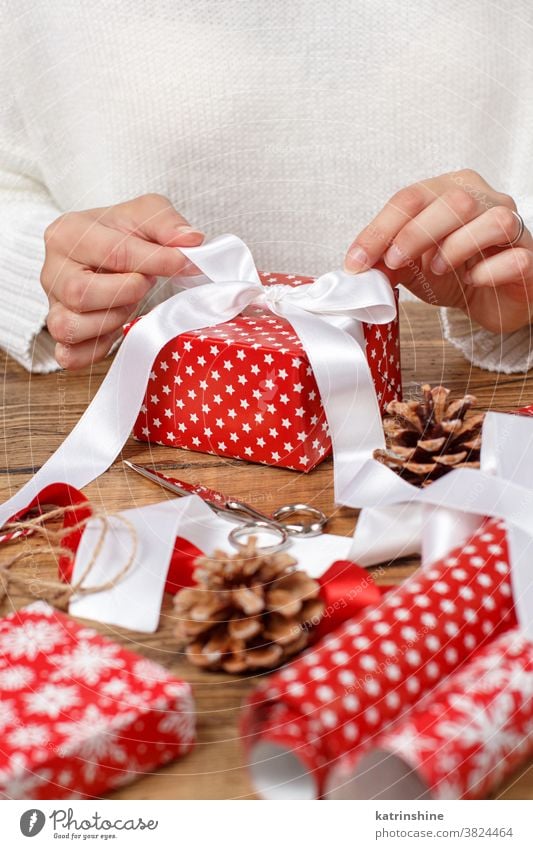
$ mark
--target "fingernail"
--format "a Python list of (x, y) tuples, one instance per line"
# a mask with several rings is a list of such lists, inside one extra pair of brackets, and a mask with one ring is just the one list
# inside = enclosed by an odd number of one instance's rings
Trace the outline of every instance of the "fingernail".
[(70, 345), (66, 345), (62, 343), (57, 343), (55, 346), (55, 357), (58, 364), (63, 368), (67, 368), (70, 357)]
[(345, 259), (344, 267), (347, 272), (357, 272), (369, 267), (369, 262), (367, 252), (360, 246), (354, 246), (348, 253)]
[(147, 275), (147, 279), (151, 286), (153, 286), (157, 283), (158, 277), (155, 275)]
[(407, 260), (407, 256), (395, 245), (393, 244), (386, 253), (384, 257), (385, 264), (391, 269), (395, 269), (399, 268), (405, 264)]
[(443, 274), (449, 269), (449, 265), (442, 255), (439, 252), (433, 259), (431, 263), (431, 270), (436, 274)]
[(204, 238), (205, 234), (203, 232), (196, 229), (191, 226), (187, 225), (176, 227), (178, 234), (186, 236), (192, 236)]

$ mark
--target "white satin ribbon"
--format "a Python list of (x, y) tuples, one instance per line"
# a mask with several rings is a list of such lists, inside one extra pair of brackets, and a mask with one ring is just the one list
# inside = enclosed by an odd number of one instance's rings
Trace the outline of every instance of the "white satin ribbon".
[(223, 235), (202, 246), (181, 250), (212, 282), (182, 279), (180, 283), (191, 288), (172, 297), (155, 308), (129, 331), (93, 401), (63, 443), (27, 484), (0, 507), (0, 527), (13, 515), (22, 509), (46, 486), (55, 482), (65, 482), (81, 489), (105, 471), (116, 458), (129, 436), (141, 405), (154, 359), (165, 344), (180, 333), (228, 322), (250, 304), (261, 304), (289, 321), (300, 338), (314, 371), (331, 432), (335, 464), (335, 495), (341, 503), (352, 474), (352, 468), (361, 450), (367, 455), (384, 443), (377, 400), (365, 354), (362, 322), (389, 323), (397, 313), (393, 293), (386, 276), (373, 269), (355, 277), (338, 270), (325, 274), (313, 283), (293, 288), (286, 286), (262, 286), (249, 249), (234, 235)]
[[(366, 557), (366, 563), (375, 562), (372, 555), (384, 548), (376, 534), (385, 537), (388, 559), (406, 552), (406, 548), (419, 544), (425, 533), (441, 535), (439, 543), (444, 551), (459, 544), (450, 516), (439, 526), (432, 526), (426, 511), (445, 509), (471, 520), (474, 529), (484, 516), (499, 517), (507, 523), (514, 598), (518, 619), (523, 630), (533, 639), (533, 418), (506, 414), (487, 413), (483, 428), (482, 469), (456, 469), (422, 490), (408, 483), (375, 459), (362, 459), (346, 492), (346, 503), (353, 507), (369, 507), (372, 511), (362, 510), (349, 556), (356, 561), (361, 554)], [(410, 524), (408, 535), (402, 532), (403, 516)], [(393, 536), (388, 532), (387, 519), (392, 523)], [(381, 533), (377, 528), (376, 509), (381, 523)]]
[[(177, 535), (209, 555), (217, 549), (233, 551), (228, 542), (228, 533), (236, 524), (216, 515), (196, 494), (124, 511), (109, 520), (109, 527), (100, 550), (94, 559), (95, 547), (101, 532), (101, 524), (97, 517), (88, 521), (76, 553), (72, 581), (76, 583), (87, 573), (83, 583), (83, 589), (102, 585), (119, 576), (134, 547), (135, 557), (130, 569), (114, 586), (96, 593), (76, 596), (70, 601), (69, 612), (73, 615), (145, 633), (153, 633), (158, 626), (165, 583)], [(329, 534), (311, 538), (291, 536), (289, 552), (312, 577), (319, 578), (334, 561), (346, 559), (351, 542), (350, 538)], [(127, 519), (127, 526), (120, 518)]]

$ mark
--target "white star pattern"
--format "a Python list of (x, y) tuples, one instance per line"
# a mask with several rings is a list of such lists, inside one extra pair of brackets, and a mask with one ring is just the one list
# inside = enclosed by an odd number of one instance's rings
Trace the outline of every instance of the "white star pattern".
[[(262, 732), (288, 735), (295, 716), (302, 716), (297, 744), (305, 753), (307, 767), (317, 769), (356, 745), (365, 746), (379, 735), (379, 748), (399, 752), (413, 769), (423, 763), (422, 777), (435, 798), (485, 796), (522, 761), (530, 749), (533, 730), (531, 703), (533, 696), (533, 646), (519, 631), (506, 630), (514, 623), (512, 597), (504, 591), (510, 584), (508, 569), (503, 569), (507, 553), (503, 523), (492, 520), (469, 544), (470, 552), (434, 563), (430, 569), (420, 569), (415, 580), (384, 596), (379, 605), (347, 622), (280, 673), (274, 673), (255, 691), (248, 724), (260, 738)], [(474, 594), (470, 608), (457, 591), (464, 586), (472, 587)], [(481, 537), (491, 532), (491, 543), (503, 550), (490, 552)], [(455, 602), (445, 617), (439, 611), (443, 599)], [(478, 612), (478, 621), (466, 624), (465, 612), (471, 609)], [(423, 597), (428, 604), (412, 603)], [(480, 572), (479, 559), (485, 564)], [(475, 577), (484, 574), (481, 583)], [(496, 603), (487, 606), (487, 598)]]
[[(300, 341), (286, 320), (254, 305), (231, 321), (200, 331), (191, 331), (167, 344), (156, 359), (151, 387), (134, 428), (134, 436), (141, 440), (308, 471), (330, 454), (331, 448), (326, 422), (315, 380)], [(397, 397), (400, 382), (398, 366), (392, 365), (390, 378), (385, 365), (391, 354), (397, 359), (397, 337), (395, 324), (380, 328), (387, 343), (378, 342), (375, 326), (364, 326), (367, 345), (378, 352), (372, 363), (372, 371), (382, 406)], [(296, 285), (309, 282), (309, 278), (273, 274), (276, 283)], [(234, 438), (240, 430), (254, 433), (254, 447)], [(223, 421), (217, 428), (219, 439), (213, 444), (211, 440), (215, 419)], [(282, 428), (284, 438), (280, 449), (279, 432)], [(190, 426), (183, 426), (181, 412)], [(263, 283), (269, 278), (262, 274)], [(236, 416), (229, 411), (236, 408)]]

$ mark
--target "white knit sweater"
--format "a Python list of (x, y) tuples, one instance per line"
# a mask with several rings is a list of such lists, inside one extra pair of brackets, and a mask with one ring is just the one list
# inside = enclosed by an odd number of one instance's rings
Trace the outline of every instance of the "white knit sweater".
[[(211, 235), (232, 230), (250, 244), (260, 267), (316, 274), (338, 266), (350, 241), (395, 190), (412, 181), (463, 167), (473, 167), (497, 188), (513, 194), (526, 221), (533, 225), (533, 6), (530, 0), (450, 0), (446, 2), (375, 0), (113, 0), (73, 3), (66, 0), (0, 0), (0, 339), (0, 344), (28, 369), (48, 371), (55, 367), (52, 341), (43, 327), (48, 305), (39, 283), (44, 227), (63, 211), (112, 204), (149, 191), (165, 193), (191, 222)], [(480, 330), (476, 332), (453, 311), (447, 311), (443, 329), (477, 365), (521, 371), (530, 365), (529, 329), (497, 338)]]

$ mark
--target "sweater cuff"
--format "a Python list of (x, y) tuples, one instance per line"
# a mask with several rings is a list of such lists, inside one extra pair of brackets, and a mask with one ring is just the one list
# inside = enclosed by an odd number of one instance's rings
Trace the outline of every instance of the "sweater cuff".
[(45, 205), (41, 208), (23, 209), (21, 205), (16, 205), (12, 212), (11, 220), (3, 214), (0, 236), (1, 273), (0, 278), (0, 346), (21, 365), (29, 371), (40, 373), (51, 372), (59, 368), (54, 356), (55, 344), (45, 327), (46, 319), (49, 307), (48, 300), (39, 282), (40, 272), (44, 259), (44, 229), (58, 214), (56, 207)]
[(489, 371), (505, 373), (506, 374), (527, 372), (533, 365), (533, 328), (529, 325), (511, 333), (499, 334), (485, 330), (459, 309), (441, 308), (441, 316), (445, 338), (459, 350), (473, 365)]

